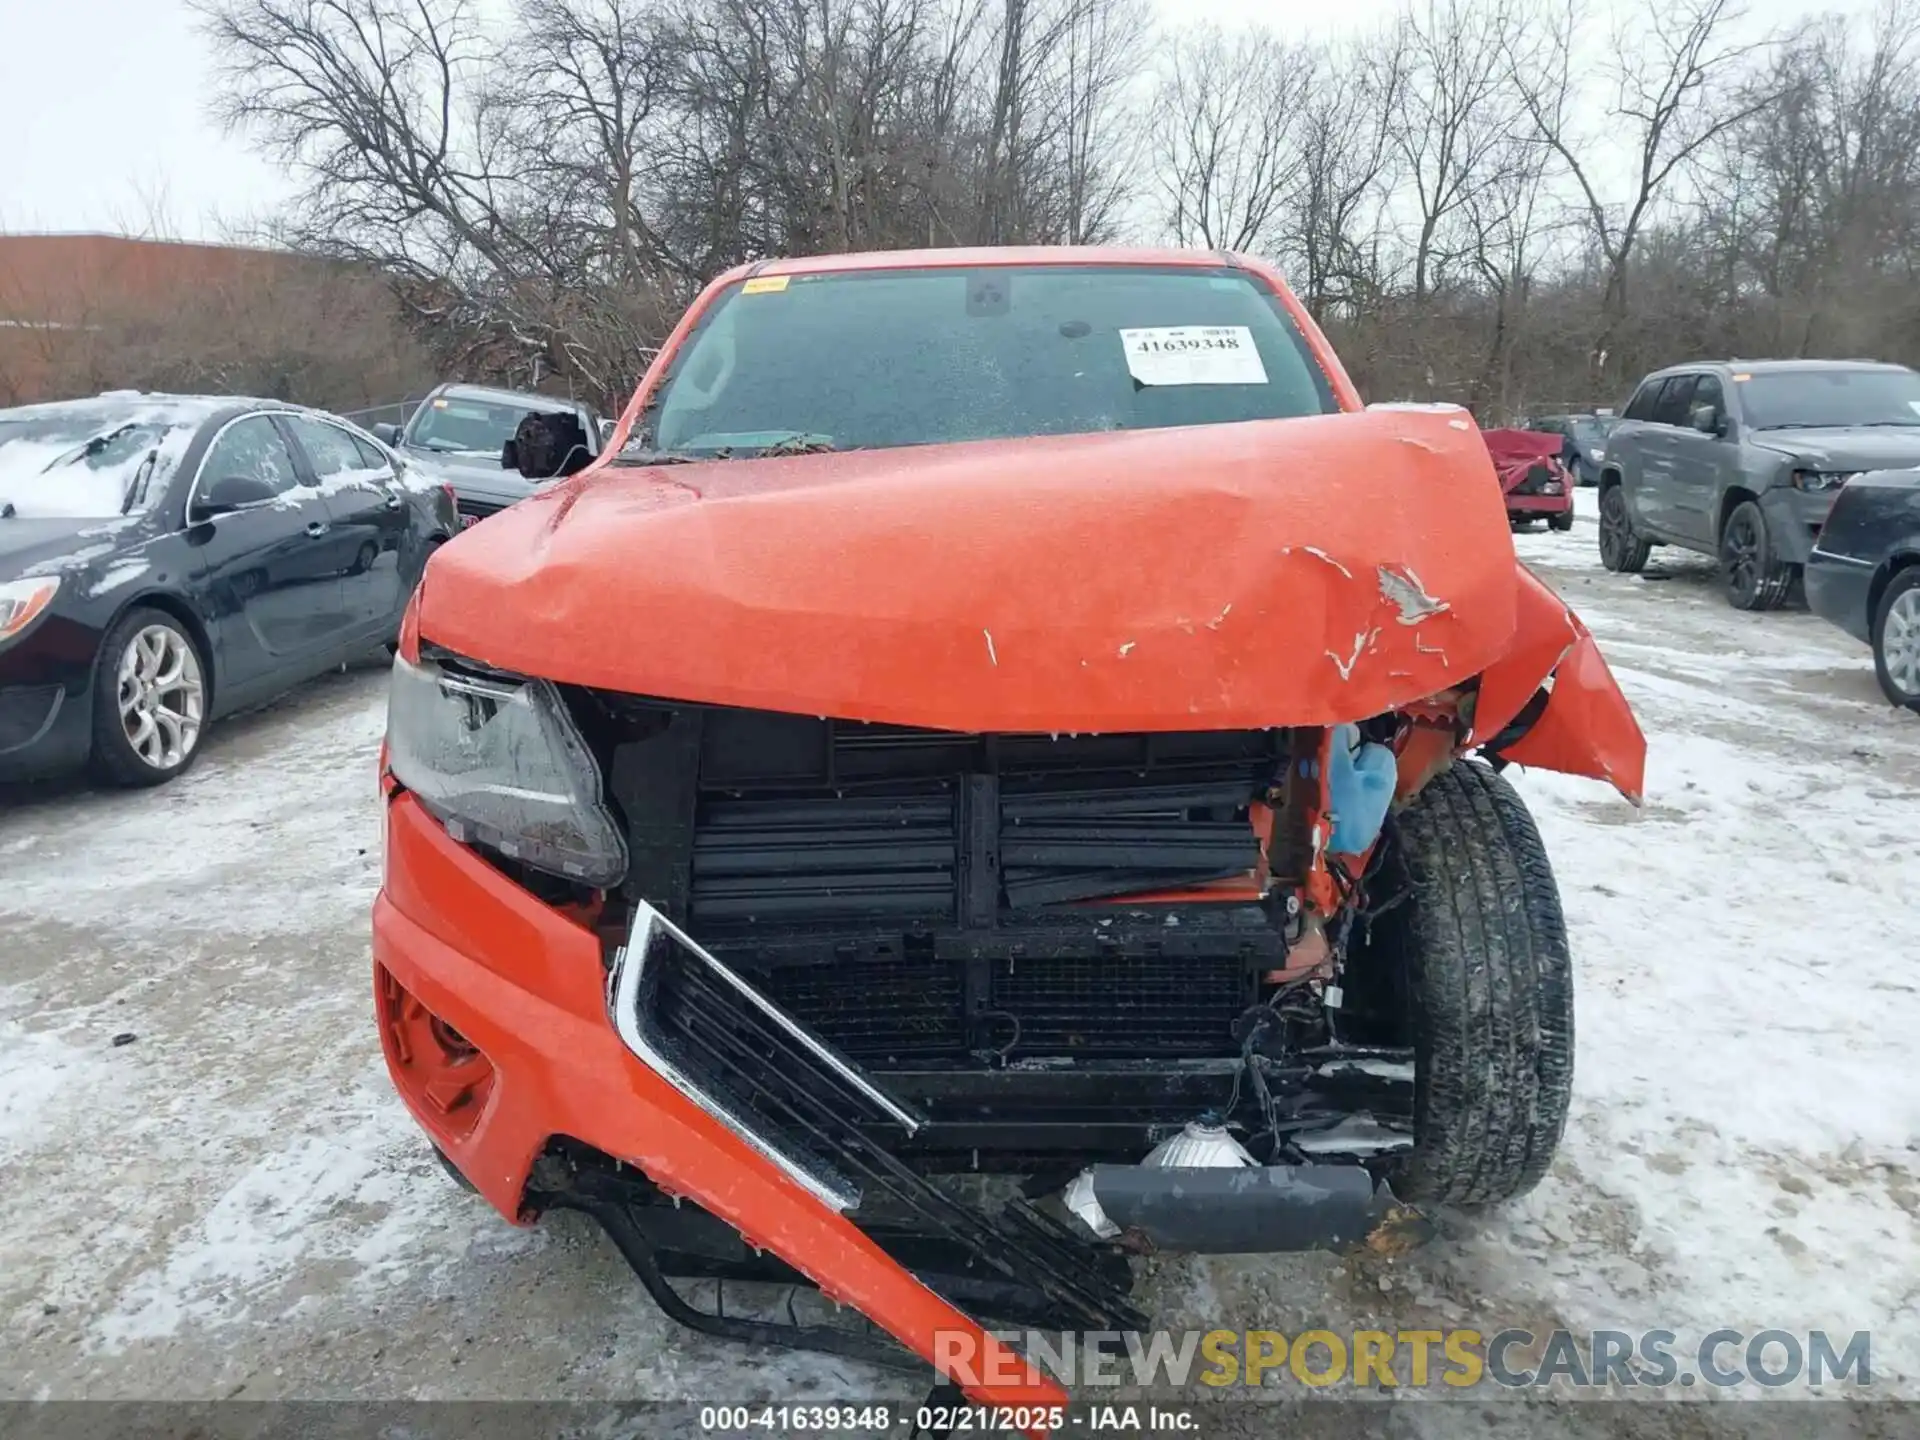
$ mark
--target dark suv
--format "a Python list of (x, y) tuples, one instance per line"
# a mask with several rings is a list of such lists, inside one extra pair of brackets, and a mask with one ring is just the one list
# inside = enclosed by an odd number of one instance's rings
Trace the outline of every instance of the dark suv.
[(1862, 361), (1714, 361), (1671, 367), (1644, 379), (1607, 441), (1601, 475), (1599, 550), (1607, 570), (1632, 573), (1642, 569), (1654, 544), (1674, 544), (1719, 558), (1729, 602), (1744, 610), (1774, 609), (1784, 601), (1817, 540), (1834, 496), (1850, 477), (1862, 471), (1920, 466), (1920, 375), (1906, 367)]

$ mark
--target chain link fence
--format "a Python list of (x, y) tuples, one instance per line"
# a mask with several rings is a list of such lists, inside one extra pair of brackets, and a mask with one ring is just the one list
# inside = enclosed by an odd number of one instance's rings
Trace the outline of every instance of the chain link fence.
[(369, 429), (378, 424), (404, 425), (425, 396), (419, 396), (403, 400), (357, 410), (335, 412), (365, 429)]

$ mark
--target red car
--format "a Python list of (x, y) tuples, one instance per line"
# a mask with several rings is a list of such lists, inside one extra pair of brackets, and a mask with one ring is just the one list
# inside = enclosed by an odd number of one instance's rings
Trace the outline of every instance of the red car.
[(1573, 529), (1575, 481), (1561, 459), (1565, 442), (1562, 436), (1524, 430), (1496, 429), (1481, 432), (1503, 491), (1509, 521), (1516, 526), (1537, 519), (1546, 519), (1553, 530), (1566, 531)]
[[(393, 1082), (445, 1162), (515, 1223), (564, 1207), (596, 1217), (667, 1314), (719, 1336), (929, 1364), (979, 1402), (1021, 1407), (1028, 1434), (1054, 1430), (1063, 1391), (983, 1327), (1119, 1332), (1147, 1325), (1129, 1295), (1138, 1253), (1405, 1246), (1426, 1231), (1421, 1207), (1497, 1204), (1538, 1182), (1560, 1139), (1572, 1080), (1572, 963), (1552, 868), (1506, 762), (1588, 775), (1638, 800), (1646, 745), (1589, 632), (1516, 558), (1485, 445), (1457, 409), (1365, 408), (1324, 338), (1268, 265), (1213, 253), (1076, 248), (908, 252), (763, 262), (720, 276), (668, 337), (601, 457), (450, 542), (431, 561), (400, 638), (385, 751), (386, 871), (372, 926), (377, 1020)], [(728, 1306), (680, 1277), (808, 1284), (877, 1323), (862, 1331)], [(517, 458), (551, 451), (534, 418), (514, 438)]]

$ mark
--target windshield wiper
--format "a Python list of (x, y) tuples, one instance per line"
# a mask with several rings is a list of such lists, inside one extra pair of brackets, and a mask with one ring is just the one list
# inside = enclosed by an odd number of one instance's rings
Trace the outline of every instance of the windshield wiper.
[(626, 449), (613, 456), (609, 465), (643, 467), (703, 463), (709, 460), (723, 460), (731, 457), (725, 450), (711, 455), (699, 455), (675, 451), (665, 451)]
[(1892, 419), (1856, 422), (1851, 428), (1913, 428), (1920, 425), (1920, 418), (1910, 420), (1904, 419)]
[(801, 433), (797, 433), (789, 437), (760, 448), (756, 453), (759, 458), (835, 452), (836, 448), (832, 442), (822, 437)]

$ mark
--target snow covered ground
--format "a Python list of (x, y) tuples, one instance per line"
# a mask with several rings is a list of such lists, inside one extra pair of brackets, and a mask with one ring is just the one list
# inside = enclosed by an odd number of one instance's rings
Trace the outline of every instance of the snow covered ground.
[[(369, 1018), (366, 928), (379, 862), (373, 759), (382, 724), (383, 674), (372, 666), (326, 679), (269, 711), (215, 729), (197, 771), (160, 793), (0, 795), (0, 1328), (0, 1397), (282, 1396), (827, 1398), (916, 1391), (850, 1364), (717, 1346), (664, 1322), (598, 1233), (570, 1216), (516, 1231), (445, 1180), (387, 1087)], [(1589, 492), (1573, 533), (1519, 536), (1520, 553), (1573, 602), (1597, 634), (1650, 734), (1648, 805), (1638, 813), (1597, 785), (1542, 773), (1519, 777), (1557, 864), (1579, 965), (1577, 1102), (1559, 1161), (1536, 1195), (1393, 1264), (1310, 1257), (1160, 1262), (1144, 1294), (1163, 1325), (1278, 1328), (1534, 1327), (1872, 1331), (1875, 1390), (1920, 1395), (1920, 967), (1920, 719), (1885, 708), (1860, 647), (1801, 611), (1750, 617), (1724, 607), (1705, 563), (1659, 553), (1645, 578), (1610, 577), (1597, 567)]]

